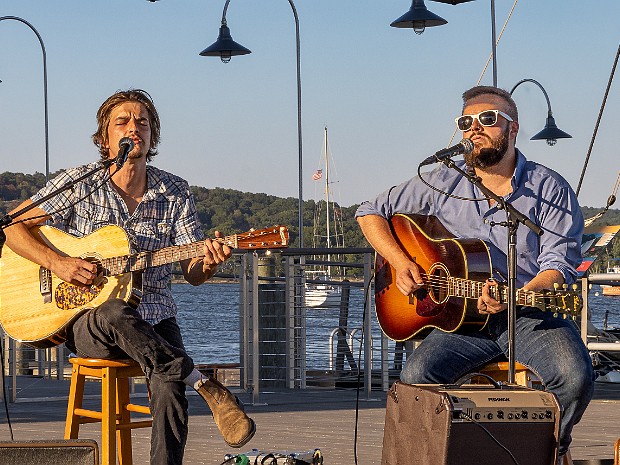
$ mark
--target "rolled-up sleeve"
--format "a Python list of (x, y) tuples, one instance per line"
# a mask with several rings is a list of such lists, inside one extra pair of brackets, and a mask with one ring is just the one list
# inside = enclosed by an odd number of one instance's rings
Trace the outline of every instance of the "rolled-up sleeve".
[(565, 185), (560, 187), (549, 186), (541, 191), (541, 223), (545, 233), (540, 237), (538, 263), (540, 271), (551, 270), (556, 270), (562, 273), (567, 284), (572, 284), (577, 277), (576, 269), (582, 261), (581, 248), (581, 241), (584, 224), (583, 217), (575, 194), (569, 185)]

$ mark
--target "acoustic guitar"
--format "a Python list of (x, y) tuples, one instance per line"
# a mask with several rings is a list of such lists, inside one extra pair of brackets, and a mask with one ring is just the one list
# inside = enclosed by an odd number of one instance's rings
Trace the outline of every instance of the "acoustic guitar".
[[(424, 330), (435, 328), (452, 333), (462, 326), (481, 330), (488, 322), (488, 315), (481, 315), (477, 309), (477, 300), (481, 295), (486, 279), (492, 275), (490, 252), (485, 243), (478, 239), (455, 239), (435, 216), (395, 214), (390, 221), (391, 230), (399, 246), (420, 268), (425, 284), (411, 295), (404, 296), (395, 285), (395, 269), (377, 253), (375, 267), (375, 304), (378, 321), (383, 332), (390, 338), (397, 341), (410, 339)], [(559, 315), (576, 317), (581, 309), (581, 300), (575, 286), (571, 291), (565, 288), (535, 292), (522, 289), (517, 290), (517, 305), (535, 307), (543, 311), (550, 311)], [(501, 302), (508, 302), (507, 286), (499, 285), (492, 288), (492, 296)]]
[[(101, 304), (110, 298), (120, 298), (136, 308), (141, 298), (141, 270), (204, 255), (202, 241), (184, 245), (173, 246), (150, 252), (131, 253), (130, 243), (127, 233), (119, 226), (107, 225), (80, 239), (51, 226), (39, 226), (31, 230), (36, 238), (62, 255), (82, 258), (97, 264), (97, 278), (90, 287), (76, 286), (62, 281), (47, 269), (18, 255), (8, 247), (4, 248), (0, 262), (0, 322), (8, 335), (17, 340), (38, 348), (52, 347), (65, 341), (61, 331), (82, 313)], [(270, 249), (288, 247), (288, 229), (284, 226), (275, 226), (267, 229), (253, 230), (240, 234), (211, 239), (235, 249)]]

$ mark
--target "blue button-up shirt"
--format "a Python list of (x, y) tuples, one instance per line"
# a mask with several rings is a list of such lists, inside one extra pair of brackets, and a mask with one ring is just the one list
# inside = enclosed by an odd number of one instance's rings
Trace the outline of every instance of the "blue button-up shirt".
[[(570, 284), (576, 279), (576, 268), (581, 262), (581, 238), (583, 231), (583, 217), (574, 192), (566, 180), (553, 170), (528, 160), (517, 149), (517, 163), (511, 182), (513, 191), (503, 198), (545, 231), (542, 236), (538, 236), (523, 224), (519, 224), (517, 232), (517, 286), (522, 287), (540, 272), (546, 270), (556, 270), (562, 273), (566, 282)], [(426, 186), (417, 176), (382, 193), (373, 200), (362, 203), (355, 216), (378, 215), (388, 219), (396, 213), (409, 213), (436, 216), (455, 237), (482, 239), (489, 247), (495, 279), (502, 281), (507, 280), (507, 264), (508, 232), (506, 227), (496, 224), (506, 220), (506, 212), (499, 209), (497, 205), (491, 206), (478, 189), (456, 171), (442, 165), (430, 172), (421, 175), (429, 184), (449, 194), (470, 199), (480, 199), (475, 201), (461, 200), (449, 197)], [(465, 170), (464, 161), (459, 161), (458, 165)]]

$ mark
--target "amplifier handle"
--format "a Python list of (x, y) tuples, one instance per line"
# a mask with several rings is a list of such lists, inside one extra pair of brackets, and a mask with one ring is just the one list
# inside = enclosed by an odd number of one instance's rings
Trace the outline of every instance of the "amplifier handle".
[(443, 385), (443, 387), (448, 388), (456, 388), (460, 387), (467, 382), (476, 377), (483, 377), (489, 381), (496, 389), (502, 389), (502, 385), (490, 376), (484, 373), (472, 372), (474, 373), (469, 373), (463, 376), (457, 380), (454, 384), (450, 385)]

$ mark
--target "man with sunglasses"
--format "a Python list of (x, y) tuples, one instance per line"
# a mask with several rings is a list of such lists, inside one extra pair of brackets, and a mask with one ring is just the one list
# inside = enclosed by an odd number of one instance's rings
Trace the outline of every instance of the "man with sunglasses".
[[(476, 307), (480, 314), (489, 316), (487, 325), (482, 329), (460, 328), (452, 333), (434, 329), (406, 361), (400, 380), (413, 384), (440, 384), (453, 383), (465, 374), (477, 371), (489, 362), (508, 354), (508, 343), (506, 305), (492, 297), (497, 281), (507, 281), (507, 228), (499, 223), (506, 222), (506, 214), (493, 200), (484, 198), (481, 191), (456, 171), (442, 164), (432, 171), (411, 179), (382, 193), (373, 200), (361, 203), (356, 216), (366, 238), (377, 251), (395, 269), (394, 284), (406, 297), (424, 286), (424, 272), (408, 257), (391, 232), (389, 220), (395, 213), (434, 215), (452, 235), (458, 238), (479, 238), (487, 244), (491, 256), (492, 274), (484, 286)], [(517, 233), (517, 287), (533, 291), (552, 290), (555, 284), (572, 284), (576, 278), (576, 267), (582, 262), (580, 252), (583, 218), (575, 195), (568, 183), (557, 173), (528, 159), (514, 146), (519, 127), (517, 106), (507, 91), (493, 87), (479, 86), (464, 92), (462, 115), (456, 119), (458, 129), (474, 143), (474, 148), (458, 165), (475, 173), (486, 187), (509, 202), (545, 231), (540, 237), (523, 225), (519, 225)], [(515, 352), (517, 361), (529, 367), (542, 379), (546, 389), (556, 394), (563, 408), (559, 439), (559, 464), (572, 464), (568, 451), (573, 426), (579, 421), (593, 394), (593, 371), (590, 357), (572, 321), (554, 317), (552, 313), (525, 306), (517, 308)]]

